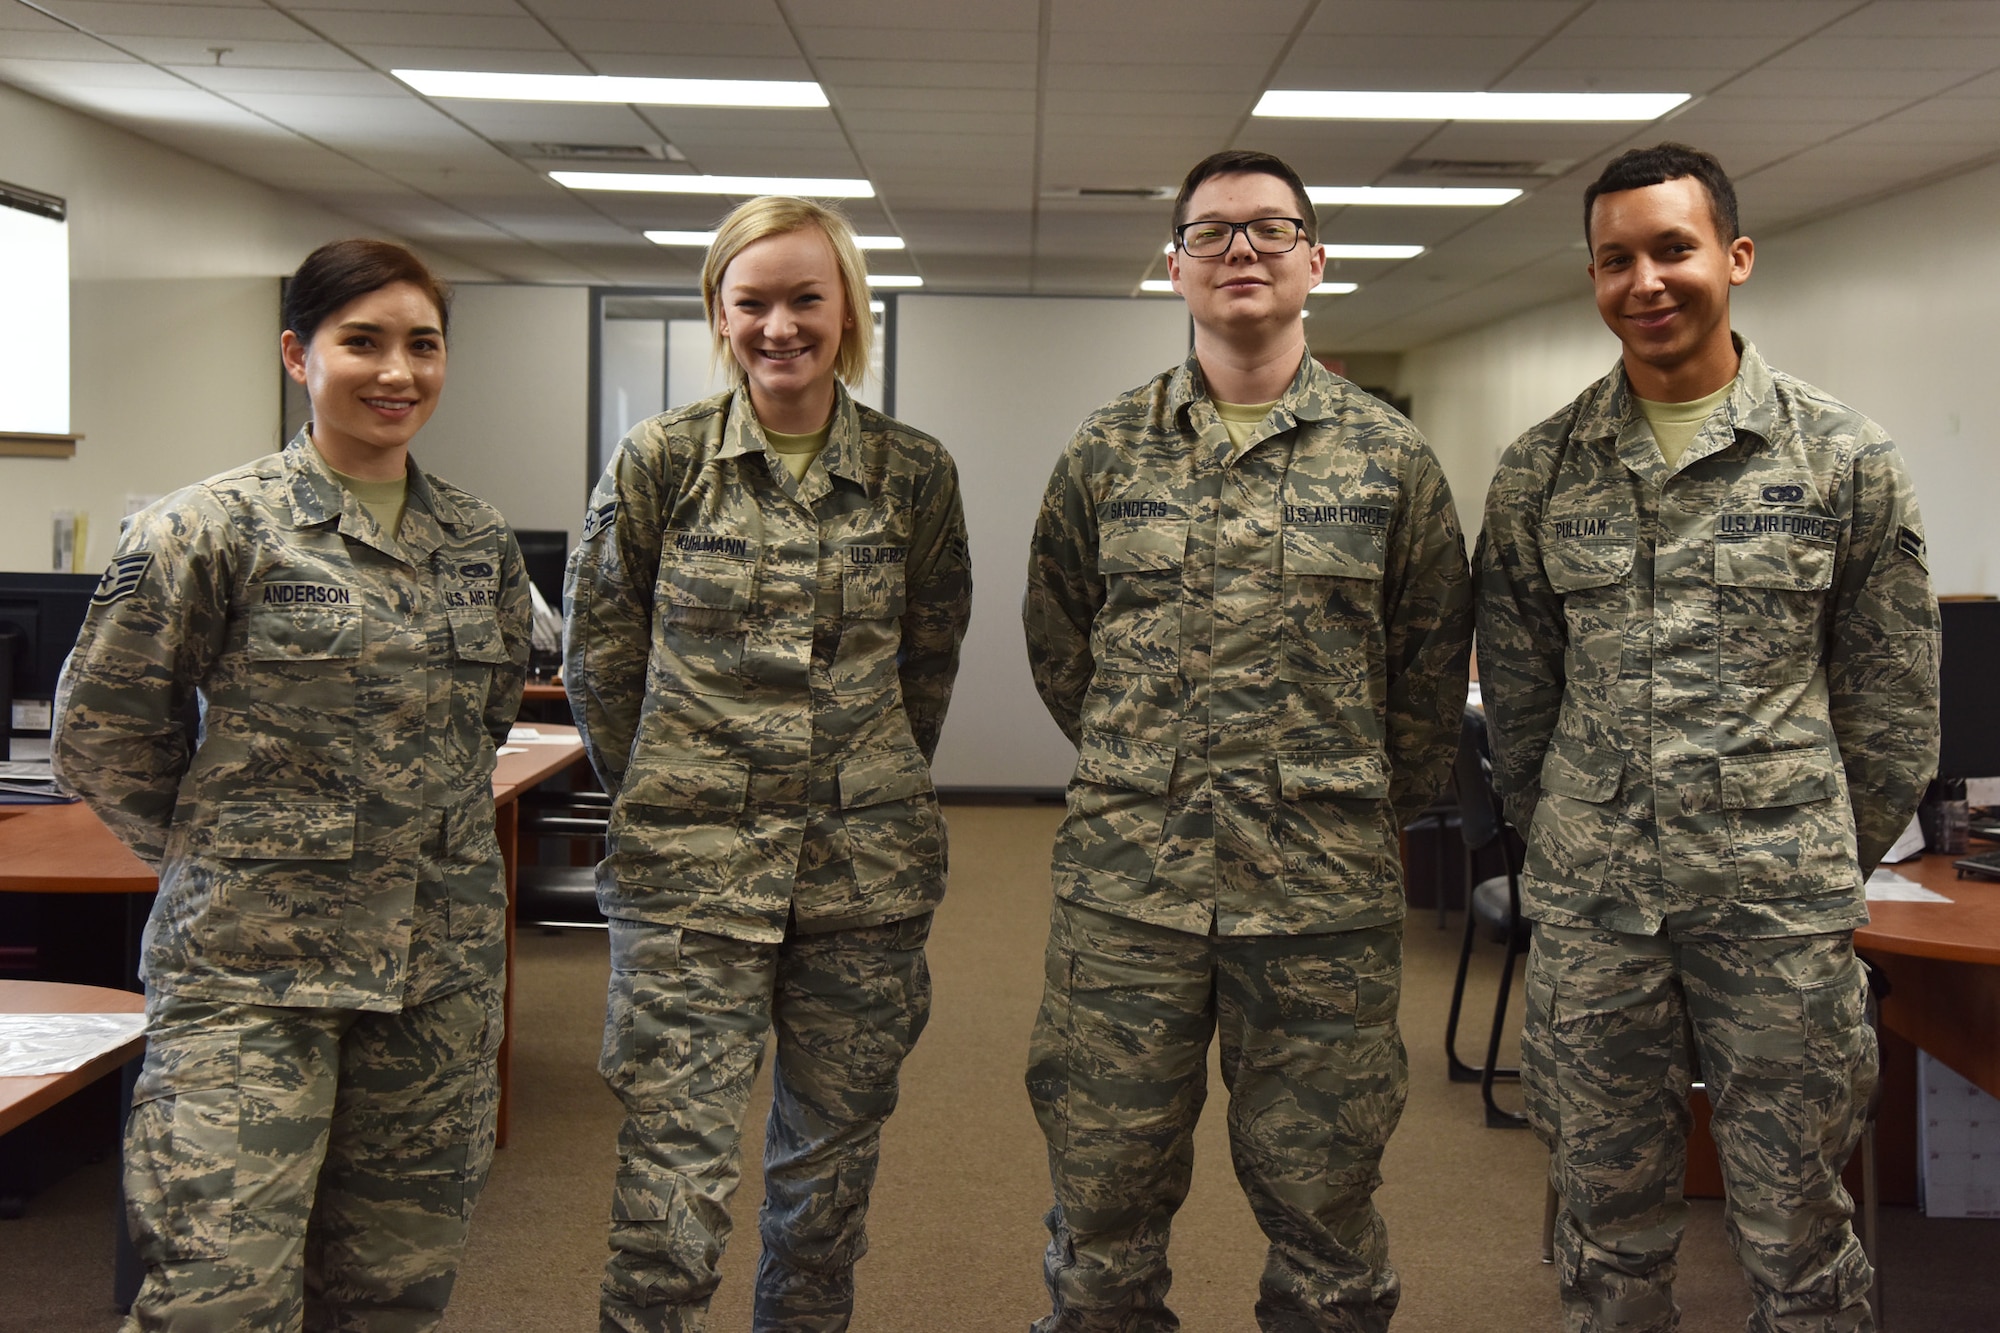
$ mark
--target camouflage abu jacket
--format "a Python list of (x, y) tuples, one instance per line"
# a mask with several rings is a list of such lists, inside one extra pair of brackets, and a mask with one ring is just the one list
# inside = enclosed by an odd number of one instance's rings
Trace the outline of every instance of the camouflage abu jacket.
[(566, 576), (565, 682), (587, 750), (614, 804), (610, 853), (599, 869), (599, 899), (607, 914), (764, 942), (783, 939), (789, 917), (806, 933), (890, 922), (934, 909), (944, 890), (947, 842), (930, 774), (970, 611), (970, 568), (956, 470), (939, 442), (852, 401), (841, 388), (827, 446), (797, 483), (766, 444), (745, 394), (731, 391), (639, 423), (619, 446), (596, 490)]
[[(142, 972), (149, 990), (270, 1005), (394, 1010), (501, 974), (506, 892), (490, 791), (496, 745), (505, 738), (519, 703), (528, 649), (528, 578), (514, 539), (491, 507), (412, 466), (398, 542), (328, 473), (302, 431), (285, 450), (166, 497), (130, 521), (59, 683), (52, 751), (58, 775), (142, 858), (159, 866), (160, 891), (145, 933)], [(200, 744), (189, 754), (178, 717), (191, 691), (203, 707)]]
[(1867, 921), (1861, 881), (1906, 824), (1936, 764), (1938, 624), (1915, 497), (1896, 448), (1877, 425), (1814, 388), (1773, 370), (1740, 338), (1741, 367), (1733, 390), (1670, 472), (1619, 368), (1508, 448), (1490, 488), (1478, 561), (1480, 666), (1500, 785), (1512, 820), (1529, 834), (1523, 909), (1534, 919), (1648, 935), (1668, 927), (1765, 937), (1846, 929)]
[(1455, 508), (1437, 458), (1405, 418), (1307, 357), (1280, 403), (1240, 450), (1232, 445), (1192, 358), (1085, 420), (1052, 475), (1032, 542), (1024, 620), (1031, 668), (1044, 703), (1080, 752), (1053, 858), (1056, 893), (1088, 907), (1194, 934), (1291, 934), (1357, 928), (1401, 919), (1404, 903), (1397, 830), (1442, 788), (1458, 744), (1471, 624), (1469, 576)]

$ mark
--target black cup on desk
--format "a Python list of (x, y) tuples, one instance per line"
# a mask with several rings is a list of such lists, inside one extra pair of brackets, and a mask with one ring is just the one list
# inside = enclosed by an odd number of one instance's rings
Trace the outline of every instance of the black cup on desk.
[(1970, 817), (1965, 780), (1939, 778), (1932, 782), (1917, 813), (1927, 852), (1962, 856), (1967, 850)]

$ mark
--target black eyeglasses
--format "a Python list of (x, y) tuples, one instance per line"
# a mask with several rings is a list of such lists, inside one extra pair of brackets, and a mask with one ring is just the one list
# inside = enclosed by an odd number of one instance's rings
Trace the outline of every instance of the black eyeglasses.
[(1240, 223), (1213, 220), (1184, 223), (1173, 230), (1180, 250), (1191, 257), (1216, 257), (1224, 254), (1230, 249), (1237, 233), (1243, 234), (1252, 249), (1258, 253), (1271, 255), (1287, 253), (1295, 248), (1305, 233), (1304, 219), (1289, 217), (1264, 217)]

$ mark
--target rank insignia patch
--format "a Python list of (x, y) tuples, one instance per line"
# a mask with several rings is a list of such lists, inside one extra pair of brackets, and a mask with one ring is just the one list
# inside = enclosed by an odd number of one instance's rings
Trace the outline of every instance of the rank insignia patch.
[(153, 558), (151, 551), (136, 551), (116, 558), (110, 567), (106, 570), (92, 596), (92, 604), (101, 606), (113, 604), (136, 591)]

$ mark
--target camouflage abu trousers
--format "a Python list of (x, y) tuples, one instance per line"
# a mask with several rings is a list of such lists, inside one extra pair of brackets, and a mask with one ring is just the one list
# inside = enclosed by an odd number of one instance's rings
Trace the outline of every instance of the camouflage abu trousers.
[(147, 1272), (124, 1329), (205, 1333), (241, 1330), (409, 1331), (436, 1328), (451, 1292), (470, 1214), (493, 1156), (497, 1094), (495, 1060), (502, 1029), (499, 988), (483, 984), (394, 1012), (269, 1007), (153, 994), (148, 999), (148, 1043), (126, 1132), (124, 1182), (131, 1230)]
[(928, 1021), (931, 990), (924, 950), (932, 918), (928, 914), (887, 925), (801, 935), (771, 945), (621, 919), (611, 922), (612, 969), (601, 1071), (626, 1108), (613, 1201), (609, 1259), (601, 1293), (600, 1326), (609, 1333), (695, 1333), (703, 1328), (731, 1224), (727, 1205), (740, 1176), (740, 1144), (751, 1091), (770, 1030), (776, 1029), (773, 1102), (767, 1130), (753, 1328), (760, 1333), (834, 1333), (847, 1328), (854, 1301), (853, 1265), (866, 1252), (865, 1213), (878, 1162), (881, 1127), (897, 1104), (899, 1069)]
[(1194, 1130), (1206, 1093), (1208, 1043), (1219, 1031), (1233, 1167), (1270, 1246), (1254, 1316), (1265, 1333), (1386, 1329), (1400, 1292), (1387, 1258), (1386, 1227), (1372, 1204), (1383, 1147), (1399, 1119), (1407, 1096), (1407, 1058), (1396, 1022), (1401, 962), (1400, 925), (1291, 937), (1194, 936), (1056, 901), (1046, 956), (1046, 987), (1032, 1038), (1027, 1088), (1048, 1144), (1054, 1196), (1044, 1268), (1053, 1312), (1034, 1326), (1038, 1333), (1161, 1333), (1180, 1327), (1167, 1305), (1169, 1230), (1191, 1180)]
[(1711, 1124), (1725, 1180), (1727, 1233), (1755, 1297), (1752, 1333), (1867, 1330), (1874, 1326), (1865, 1301), (1872, 1273), (1850, 1224), (1852, 1203), (1838, 1176), (1859, 1135), (1877, 1080), (1876, 1040), (1864, 1021), (1865, 977), (1848, 933), (1756, 939), (1646, 937), (1536, 923), (1530, 955), (1522, 1073), (1530, 1120), (1552, 1153), (1551, 1182), (1563, 1202), (1556, 1235), (1566, 1327), (1574, 1333), (1647, 1333), (1679, 1327), (1670, 1285), (1687, 1211), (1682, 1195), (1691, 1072), (1687, 1036), (1690, 1027), (1713, 1112)]

